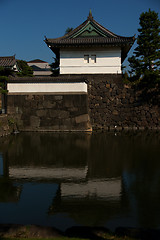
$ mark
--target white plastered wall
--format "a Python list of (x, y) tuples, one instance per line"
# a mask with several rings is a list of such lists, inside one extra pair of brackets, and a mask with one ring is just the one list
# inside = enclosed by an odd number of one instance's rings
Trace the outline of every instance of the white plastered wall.
[(31, 93), (70, 93), (79, 93), (84, 92), (82, 93), (87, 93), (87, 84), (83, 82), (81, 83), (8, 83), (7, 85), (7, 89), (9, 94), (14, 94)]
[(40, 68), (49, 69), (50, 69), (50, 67), (48, 63), (46, 62), (39, 63), (33, 62), (30, 62), (26, 63), (30, 66), (33, 66), (34, 65)]
[[(121, 49), (119, 48), (113, 48), (93, 49), (81, 49), (77, 48), (79, 49), (74, 49), (70, 50), (62, 49), (60, 51), (60, 74), (116, 74), (120, 74), (121, 72)], [(89, 55), (89, 63), (84, 62), (84, 55)], [(92, 55), (96, 55), (96, 63), (94, 63), (90, 60)]]

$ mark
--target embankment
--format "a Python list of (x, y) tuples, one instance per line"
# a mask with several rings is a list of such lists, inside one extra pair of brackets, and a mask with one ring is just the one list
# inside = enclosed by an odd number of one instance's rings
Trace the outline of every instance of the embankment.
[(153, 89), (147, 92), (130, 86), (123, 83), (121, 74), (94, 74), (92, 75), (76, 75), (45, 78), (12, 78), (9, 82), (14, 90), (15, 83), (20, 85), (23, 83), (26, 88), (30, 85), (31, 90), (43, 83), (45, 87), (52, 84), (85, 83), (87, 86), (87, 90), (85, 93), (81, 92), (77, 93), (73, 92), (67, 94), (63, 92), (56, 93), (52, 92), (49, 93), (45, 92), (9, 92), (7, 99), (7, 112), (9, 117), (16, 119), (18, 127), (21, 131), (88, 131), (100, 129), (109, 130), (129, 130), (160, 129), (160, 93), (158, 93), (158, 89)]

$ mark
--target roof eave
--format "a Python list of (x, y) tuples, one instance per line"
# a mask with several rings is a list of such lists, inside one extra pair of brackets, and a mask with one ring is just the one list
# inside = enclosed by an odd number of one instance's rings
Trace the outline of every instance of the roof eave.
[(134, 41), (119, 41), (121, 42), (115, 41), (116, 42), (112, 41), (114, 42), (108, 41), (110, 42), (73, 42), (75, 43), (71, 42), (66, 43), (64, 42), (54, 42), (56, 43), (50, 42), (46, 42), (47, 46), (51, 49), (64, 48), (69, 48), (77, 46), (81, 47), (85, 46), (83, 47), (100, 46), (120, 46), (122, 47), (130, 45), (129, 46), (131, 47), (133, 45)]
[(122, 47), (121, 61), (121, 63), (123, 63), (126, 58), (128, 54), (128, 53), (132, 47), (136, 39), (134, 35), (133, 40), (133, 41), (128, 44), (126, 44), (126, 45)]

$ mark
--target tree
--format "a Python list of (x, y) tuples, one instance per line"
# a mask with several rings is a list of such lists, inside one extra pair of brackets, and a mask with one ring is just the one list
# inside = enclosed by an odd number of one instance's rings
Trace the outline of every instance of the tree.
[(60, 58), (56, 57), (54, 58), (54, 62), (50, 64), (51, 69), (52, 73), (52, 76), (58, 76), (59, 74), (59, 59)]
[(23, 77), (28, 77), (26, 76), (31, 77), (33, 76), (33, 71), (32, 67), (28, 66), (27, 62), (22, 60), (17, 60), (18, 67), (20, 71), (20, 72), (17, 73), (18, 76)]
[(5, 69), (4, 67), (0, 66), (0, 111), (1, 113), (5, 113), (6, 111), (6, 95), (8, 91), (7, 92), (7, 87), (6, 87), (8, 79), (8, 74), (9, 76), (12, 71), (9, 69)]
[(4, 69), (1, 65), (0, 68), (0, 93), (2, 94), (6, 94), (7, 92), (6, 88), (6, 84), (8, 80), (8, 75), (10, 72), (11, 71)]
[[(51, 69), (52, 73), (52, 76), (58, 76), (60, 71), (60, 70), (59, 66), (60, 62), (59, 54), (57, 54), (55, 58), (54, 56), (54, 62), (50, 64)], [(72, 27), (68, 27), (65, 32), (65, 35), (72, 31), (74, 29)]]
[(10, 69), (12, 68), (7, 68), (0, 66), (0, 76), (6, 76), (6, 77), (10, 76), (14, 76), (14, 70)]
[(145, 85), (149, 86), (154, 85), (158, 82), (160, 83), (160, 29), (160, 21), (158, 18), (158, 14), (157, 12), (149, 10), (148, 12), (143, 12), (140, 16), (140, 20), (139, 25), (140, 23), (141, 28), (138, 29), (139, 34), (137, 40), (137, 46), (134, 51), (134, 55), (130, 58), (128, 60), (130, 64), (131, 71), (130, 72), (131, 76), (130, 79), (133, 83), (137, 81)]
[(72, 31), (74, 29), (72, 27), (68, 27), (65, 32), (65, 35)]

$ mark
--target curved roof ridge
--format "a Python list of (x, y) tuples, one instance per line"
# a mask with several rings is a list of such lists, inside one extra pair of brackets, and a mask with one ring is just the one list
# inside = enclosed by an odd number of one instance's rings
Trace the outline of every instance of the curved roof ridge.
[(63, 37), (67, 38), (72, 36), (72, 35), (78, 31), (88, 23), (88, 19), (86, 20), (81, 24), (71, 31), (63, 36)]
[(15, 55), (11, 56), (0, 56), (0, 58), (7, 58), (5, 59), (11, 58), (15, 59)]
[(29, 63), (47, 63), (47, 62), (40, 59), (35, 59), (33, 60), (27, 62)]
[(47, 38), (46, 37), (45, 42), (52, 41), (50, 42), (55, 41), (59, 41), (67, 39), (71, 39), (73, 35), (77, 33), (80, 29), (84, 27), (90, 22), (94, 24), (104, 32), (104, 34), (110, 35), (107, 37), (120, 38), (132, 38), (135, 36), (130, 37), (126, 37), (124, 36), (118, 35), (109, 30), (103, 26), (95, 20), (89, 16), (85, 21), (70, 32), (61, 37), (55, 38)]
[(97, 25), (99, 26), (97, 27), (99, 27), (104, 31), (110, 34), (114, 37), (122, 37), (120, 36), (119, 36), (116, 34), (112, 32), (103, 26), (95, 20), (93, 18), (93, 22)]
[(61, 37), (55, 38), (46, 38), (46, 40), (58, 40), (67, 39), (80, 29), (80, 28), (85, 26), (85, 25), (88, 21), (89, 20), (85, 20), (85, 21), (74, 29), (68, 33)]

